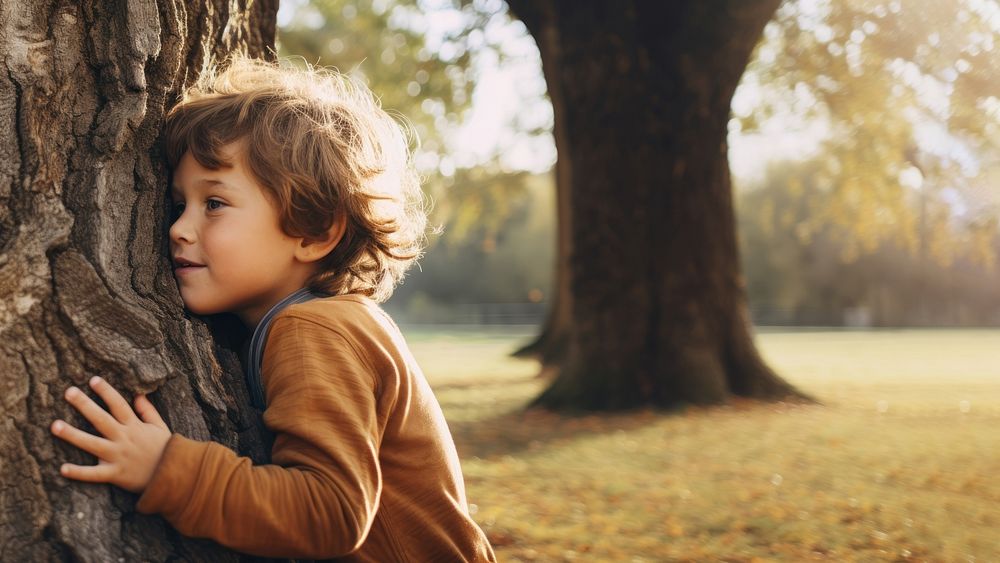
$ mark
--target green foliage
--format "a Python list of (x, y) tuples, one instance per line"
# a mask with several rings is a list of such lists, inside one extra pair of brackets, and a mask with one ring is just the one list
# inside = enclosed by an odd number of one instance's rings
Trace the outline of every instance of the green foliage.
[[(279, 30), (278, 41), (280, 56), (302, 56), (308, 62), (330, 66), (362, 78), (381, 100), (384, 108), (399, 112), (412, 123), (425, 151), (440, 152), (444, 147), (438, 131), (460, 123), (460, 114), (469, 107), (475, 82), (471, 66), (471, 53), (465, 45), (448, 35), (444, 37), (448, 49), (431, 49), (423, 28), (427, 26), (416, 2), (401, 1), (391, 2), (372, 0), (319, 0), (302, 5), (290, 23)], [(475, 21), (465, 21), (456, 31), (460, 38), (467, 35)]]
[[(411, 271), (390, 302), (401, 314), (420, 313), (412, 308), (468, 303), (523, 303), (542, 300), (549, 301), (555, 262), (555, 211), (553, 179), (549, 174), (524, 177), (525, 195), (516, 199), (508, 197), (496, 198), (496, 203), (508, 206), (502, 209), (487, 207), (470, 210), (471, 220), (466, 222), (460, 217), (456, 224), (465, 230), (435, 246), (420, 261), (418, 270)], [(469, 189), (505, 190), (502, 184), (480, 186), (470, 179)], [(484, 181), (497, 182), (487, 175)], [(503, 222), (495, 222), (498, 217), (504, 217)]]
[[(516, 229), (525, 210), (528, 195), (527, 191), (531, 176), (527, 171), (503, 172), (491, 167), (456, 169), (454, 182), (449, 191), (449, 197), (438, 202), (439, 212), (450, 219), (445, 243), (452, 247), (460, 245), (467, 241), (482, 241), (484, 252), (490, 252), (491, 245), (489, 241), (505, 235), (502, 231), (505, 225)], [(555, 190), (551, 177), (537, 177), (533, 185), (537, 189)], [(521, 216), (511, 216), (516, 211), (521, 212)]]
[[(828, 163), (822, 157), (802, 162), (773, 164), (762, 184), (737, 193), (740, 241), (750, 305), (758, 324), (841, 325), (847, 309), (864, 308), (871, 314), (871, 322), (878, 326), (923, 325), (994, 325), (1000, 322), (1000, 306), (996, 301), (996, 288), (1000, 286), (1000, 269), (989, 266), (1000, 259), (1000, 237), (994, 232), (983, 233), (990, 255), (982, 259), (967, 250), (946, 263), (928, 255), (914, 254), (895, 240), (879, 241), (873, 249), (855, 256), (849, 225), (814, 220), (826, 209), (837, 205), (841, 194), (829, 189), (829, 181), (822, 173)], [(922, 230), (919, 224), (913, 234), (933, 248), (936, 226), (928, 223)]]
[(961, 0), (956, 2), (848, 0), (808, 2), (793, 0), (783, 5), (767, 28), (741, 88), (758, 86), (760, 104), (751, 111), (741, 110), (737, 116), (741, 130), (750, 132), (771, 118), (793, 125), (800, 121), (819, 120), (829, 122), (830, 135), (821, 148), (824, 160), (812, 170), (817, 188), (830, 194), (803, 219), (799, 230), (812, 233), (832, 226), (845, 262), (872, 255), (887, 242), (942, 264), (969, 259), (992, 265), (1000, 210), (994, 182), (1000, 171), (1000, 58), (995, 55), (1000, 46), (1000, 10), (995, 3)]

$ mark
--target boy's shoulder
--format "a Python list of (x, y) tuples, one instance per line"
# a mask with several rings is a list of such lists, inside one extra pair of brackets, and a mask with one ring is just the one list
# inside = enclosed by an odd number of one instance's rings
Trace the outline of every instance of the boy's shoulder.
[[(316, 299), (288, 306), (275, 317), (272, 323), (268, 341), (278, 332), (295, 327), (303, 328), (300, 323), (308, 323), (306, 333), (322, 338), (323, 331), (329, 331), (330, 337), (345, 343), (375, 371), (381, 372), (391, 366), (416, 365), (405, 339), (396, 323), (375, 301), (362, 295), (350, 294)], [(283, 346), (295, 345), (290, 341), (282, 338)], [(271, 350), (270, 343), (264, 353), (276, 353), (277, 349)]]
[(288, 306), (276, 316), (273, 323), (277, 323), (282, 319), (304, 321), (314, 323), (353, 340), (363, 335), (369, 338), (392, 337), (399, 333), (399, 328), (387, 313), (373, 300), (365, 296), (356, 294), (347, 294), (320, 298)]

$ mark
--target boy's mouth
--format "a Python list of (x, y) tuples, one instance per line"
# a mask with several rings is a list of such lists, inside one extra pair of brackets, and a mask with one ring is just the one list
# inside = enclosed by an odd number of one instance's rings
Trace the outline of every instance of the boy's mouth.
[(191, 271), (204, 267), (204, 265), (182, 257), (176, 256), (173, 259), (174, 271), (178, 273), (182, 272)]

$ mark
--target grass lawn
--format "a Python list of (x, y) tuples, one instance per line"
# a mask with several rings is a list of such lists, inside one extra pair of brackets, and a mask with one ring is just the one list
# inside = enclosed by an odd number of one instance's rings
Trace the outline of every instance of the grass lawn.
[(403, 329), (444, 409), (460, 451), (473, 515), (488, 534), (502, 561), (1000, 561), (1000, 330), (925, 330), (858, 332), (761, 332), (757, 340), (768, 361), (786, 378), (824, 404), (804, 406), (739, 402), (715, 408), (691, 408), (672, 414), (651, 411), (573, 418), (522, 409), (543, 387), (534, 362), (508, 358), (507, 353), (531, 334), (523, 331)]

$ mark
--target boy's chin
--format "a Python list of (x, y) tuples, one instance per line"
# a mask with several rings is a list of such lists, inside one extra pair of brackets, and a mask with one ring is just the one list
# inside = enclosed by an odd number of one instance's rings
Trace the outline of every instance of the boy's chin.
[(243, 321), (238, 314), (230, 310), (218, 307), (214, 307), (196, 304), (185, 304), (185, 310), (192, 314), (209, 319), (223, 323), (236, 322), (242, 325)]
[(209, 305), (198, 303), (193, 303), (185, 302), (185, 308), (190, 312), (197, 315), (202, 316), (216, 315), (217, 314), (226, 313), (228, 312), (217, 307), (213, 307)]

